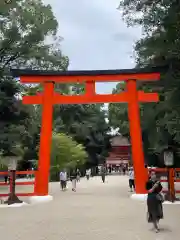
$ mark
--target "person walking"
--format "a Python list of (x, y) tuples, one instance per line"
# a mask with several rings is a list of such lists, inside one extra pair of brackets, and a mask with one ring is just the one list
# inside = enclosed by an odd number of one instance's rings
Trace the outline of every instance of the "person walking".
[(79, 169), (77, 169), (77, 182), (81, 182), (80, 181), (81, 174)]
[(102, 166), (101, 171), (101, 178), (103, 183), (105, 183), (106, 171), (106, 166)]
[(72, 191), (76, 192), (76, 188), (77, 176), (77, 171), (75, 169), (71, 172), (70, 177), (70, 179), (72, 183)]
[(126, 166), (124, 164), (122, 170), (123, 171), (123, 175), (127, 174), (126, 173)]
[(150, 178), (147, 182), (146, 184), (146, 188), (148, 192), (147, 203), (148, 213), (147, 218), (148, 216), (148, 222), (153, 223), (154, 228), (156, 232), (159, 232), (159, 226), (158, 226), (160, 219), (163, 219), (163, 208), (162, 204), (164, 200), (164, 198), (162, 194), (161, 195), (162, 187), (160, 181), (158, 181), (155, 173), (153, 172), (152, 171)]
[(4, 181), (7, 185), (8, 181), (8, 176), (6, 174), (4, 177)]
[(87, 169), (86, 172), (86, 177), (88, 181), (90, 178), (91, 173), (91, 169)]
[(63, 171), (61, 171), (59, 175), (60, 179), (60, 183), (62, 191), (66, 190), (67, 178), (67, 173), (64, 169)]
[(135, 190), (135, 186), (134, 175), (134, 171), (133, 167), (130, 167), (129, 170), (129, 182), (130, 192), (134, 192), (132, 191)]

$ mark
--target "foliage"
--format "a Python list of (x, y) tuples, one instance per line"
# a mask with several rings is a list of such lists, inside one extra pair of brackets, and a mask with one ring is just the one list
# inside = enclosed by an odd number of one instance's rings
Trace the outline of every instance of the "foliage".
[[(58, 25), (57, 21), (54, 16), (50, 5), (45, 5), (39, 0), (16, 0), (8, 4), (2, 4), (0, 15), (1, 17), (1, 27), (0, 50), (1, 55), (0, 64), (0, 68), (3, 73), (8, 71), (7, 67), (19, 67), (17, 68), (25, 67), (51, 69), (55, 67), (59, 69), (67, 69), (68, 59), (62, 55), (59, 46), (59, 39), (56, 34), (57, 32)], [(53, 38), (57, 40), (52, 44), (45, 44), (48, 38)]]
[[(84, 146), (88, 154), (87, 167), (92, 167), (98, 165), (102, 160), (103, 162), (108, 153), (110, 147), (108, 131), (109, 131), (109, 125), (105, 120), (107, 112), (103, 108), (103, 104), (78, 104), (76, 105), (62, 105), (55, 107), (54, 116), (55, 121), (54, 122), (54, 130), (57, 132), (62, 132), (70, 134), (76, 141)], [(84, 85), (80, 84), (73, 84), (75, 85), (68, 86), (68, 90), (64, 91), (65, 94), (71, 95), (75, 94), (76, 95), (80, 95), (84, 94), (85, 90)]]
[(78, 167), (84, 164), (87, 158), (87, 154), (82, 145), (73, 140), (70, 136), (63, 134), (58, 134), (54, 133), (53, 136), (52, 140), (51, 159), (51, 172), (53, 175), (57, 173), (64, 168), (69, 168), (67, 169)]
[(0, 160), (0, 171), (7, 171), (8, 169), (7, 165), (5, 164), (3, 164), (5, 163), (1, 161), (1, 158)]
[[(64, 133), (72, 136), (74, 140), (83, 145), (88, 153), (88, 160), (87, 162), (88, 166), (97, 165), (99, 161), (103, 160), (105, 156), (107, 156), (109, 145), (109, 137), (107, 133), (109, 129), (108, 125), (105, 120), (106, 113), (103, 109), (101, 104), (92, 104), (94, 105), (86, 104), (81, 105), (54, 105), (54, 121), (53, 126), (54, 132), (59, 133)], [(85, 92), (83, 86), (77, 85), (73, 85), (74, 92), (71, 93), (72, 85), (61, 84), (56, 86), (56, 91), (66, 95), (75, 94), (81, 94)], [(34, 124), (40, 127), (41, 123), (41, 111), (39, 106), (36, 106), (36, 109), (34, 109), (34, 117), (35, 119)], [(34, 95), (38, 91), (42, 91), (41, 86), (30, 86), (30, 88), (26, 89), (26, 94)], [(29, 127), (34, 125), (28, 124)], [(31, 149), (35, 149), (34, 145)]]
[[(59, 70), (67, 70), (69, 62), (68, 58), (62, 54), (60, 46), (61, 38), (57, 35), (58, 25), (53, 13), (50, 5), (44, 5), (41, 0), (15, 0), (10, 3), (0, 2), (0, 73), (0, 109), (1, 113), (0, 124), (0, 150), (8, 153), (15, 144), (21, 145), (24, 153), (23, 161), (19, 163), (19, 168), (24, 169), (31, 167), (27, 160), (38, 159), (38, 148), (40, 139), (41, 117), (41, 106), (29, 105), (23, 106), (20, 96), (27, 95), (34, 95), (39, 91), (43, 91), (43, 86), (39, 85), (22, 85), (16, 80), (11, 77), (10, 68), (20, 68), (41, 69), (46, 70), (50, 69)], [(103, 105), (95, 104), (94, 105), (87, 104), (83, 105), (66, 105), (54, 106), (54, 118), (53, 129), (55, 133), (63, 133), (73, 138), (73, 140), (84, 146), (88, 154), (88, 166), (97, 165), (99, 161), (103, 161), (108, 152), (109, 140), (107, 133), (109, 129), (108, 125), (105, 121), (106, 112), (102, 108)], [(70, 86), (65, 84), (56, 84), (55, 90), (67, 95), (84, 93), (84, 87), (80, 84), (75, 84)]]
[[(10, 72), (10, 68), (50, 69), (63, 70), (67, 69), (68, 63), (68, 58), (62, 55), (60, 48), (60, 39), (57, 35), (58, 23), (54, 16), (50, 5), (44, 5), (41, 0), (14, 0), (7, 4), (2, 0), (0, 4), (0, 23), (1, 27), (0, 34), (0, 109), (1, 113), (0, 126), (0, 151), (9, 152), (14, 144), (22, 144), (25, 151), (25, 158), (31, 159), (37, 157), (36, 151), (34, 150), (38, 144), (38, 138), (40, 127), (40, 117), (38, 118), (40, 111), (34, 106), (23, 106), (19, 96), (26, 92), (29, 87), (20, 85), (20, 83), (12, 78)], [(52, 44), (48, 44), (49, 40), (47, 39), (51, 39)]]
[(83, 105), (62, 105), (58, 108), (56, 108), (55, 113), (55, 131), (60, 132), (62, 131), (69, 134), (79, 143), (83, 144), (88, 153), (88, 162), (87, 162), (89, 166), (95, 166), (102, 160), (107, 156), (109, 145), (109, 137), (107, 134), (109, 130), (109, 127), (105, 120), (106, 114), (101, 105), (97, 104), (85, 104)]
[[(108, 109), (108, 117), (110, 126), (114, 129), (118, 128), (120, 133), (123, 135), (129, 135), (129, 131), (128, 114), (128, 107), (127, 103), (119, 103), (113, 104), (115, 103), (110, 103)], [(125, 83), (118, 83), (115, 89), (113, 89), (112, 93), (115, 94), (120, 93), (120, 92), (125, 90)]]
[(136, 43), (135, 50), (137, 67), (142, 67), (150, 65), (167, 65), (166, 72), (162, 73), (161, 80), (155, 84), (148, 84), (148, 87), (141, 85), (140, 88), (146, 91), (158, 91), (160, 96), (161, 101), (157, 104), (150, 103), (152, 104), (141, 105), (141, 116), (143, 131), (143, 139), (147, 149), (145, 150), (154, 153), (158, 153), (160, 154), (163, 148), (170, 145), (174, 147), (177, 152), (180, 141), (180, 127), (179, 123), (180, 117), (180, 112), (179, 89), (180, 89), (179, 80), (180, 71), (179, 67), (180, 61), (179, 62), (180, 51), (179, 53), (180, 45), (179, 37), (180, 11), (180, 5), (179, 1), (174, 1), (166, 0), (162, 1), (158, 0), (154, 1), (132, 0), (124, 0), (120, 2), (120, 8), (123, 12), (123, 16), (129, 26), (140, 25), (144, 31), (143, 37)]
[(84, 164), (85, 161), (87, 157), (86, 151), (85, 153), (83, 146), (72, 139), (71, 137), (64, 134), (53, 134), (52, 141), (51, 160), (51, 165), (54, 166), (58, 167), (59, 169), (63, 167), (75, 167), (75, 166)]

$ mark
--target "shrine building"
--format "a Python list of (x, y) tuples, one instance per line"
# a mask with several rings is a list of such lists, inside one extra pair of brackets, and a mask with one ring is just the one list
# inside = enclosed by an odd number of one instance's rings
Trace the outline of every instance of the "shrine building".
[(110, 141), (111, 145), (111, 151), (106, 159), (106, 163), (107, 167), (118, 167), (123, 165), (127, 165), (129, 166), (131, 162), (131, 144), (130, 144), (128, 139), (127, 138), (122, 136), (123, 135), (116, 135), (118, 136), (113, 136)]

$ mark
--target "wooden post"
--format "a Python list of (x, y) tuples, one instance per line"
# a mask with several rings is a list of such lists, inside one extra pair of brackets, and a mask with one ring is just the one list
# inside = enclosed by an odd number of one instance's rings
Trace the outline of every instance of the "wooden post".
[(127, 84), (128, 98), (129, 98), (128, 105), (128, 111), (130, 130), (132, 153), (133, 163), (135, 176), (136, 192), (138, 194), (142, 194), (146, 193), (145, 184), (148, 178), (148, 172), (146, 168), (145, 167), (144, 157), (142, 141), (142, 136), (140, 124), (140, 114), (138, 100), (138, 93), (136, 87), (136, 80), (128, 80)]
[(10, 194), (13, 193), (13, 174), (11, 170), (9, 170), (9, 192)]
[(53, 104), (54, 83), (52, 82), (48, 82), (44, 83), (43, 101), (42, 110), (42, 123), (40, 141), (39, 157), (38, 166), (38, 171), (36, 176), (35, 185), (35, 193), (37, 196), (41, 196), (48, 195), (49, 176), (50, 166), (51, 145), (52, 132)]
[(87, 81), (85, 85), (86, 86), (85, 90), (86, 88), (86, 92), (85, 95), (88, 96), (92, 96), (96, 95), (95, 84), (95, 82), (93, 81)]
[(169, 171), (169, 187), (170, 199), (173, 203), (175, 200), (175, 189), (174, 176), (174, 172), (175, 172), (173, 168), (170, 168)]

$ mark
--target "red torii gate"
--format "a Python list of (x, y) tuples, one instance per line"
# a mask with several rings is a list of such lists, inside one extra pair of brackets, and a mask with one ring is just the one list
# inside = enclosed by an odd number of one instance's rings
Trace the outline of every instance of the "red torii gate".
[[(137, 90), (136, 81), (155, 81), (160, 79), (159, 69), (155, 67), (150, 69), (145, 68), (143, 69), (109, 70), (81, 71), (68, 71), (64, 72), (60, 71), (52, 71), (26, 70), (12, 69), (12, 73), (14, 77), (20, 77), (21, 83), (28, 84), (43, 84), (44, 88), (43, 93), (39, 93), (34, 96), (23, 96), (23, 104), (42, 104), (42, 122), (39, 153), (38, 170), (35, 185), (35, 191), (36, 195), (41, 196), (48, 195), (49, 172), (50, 168), (51, 136), (52, 138), (52, 126), (53, 104), (77, 104), (100, 103), (111, 103), (128, 102), (128, 110), (132, 150), (132, 155), (135, 175), (136, 189), (136, 193), (141, 194), (145, 193), (145, 183), (148, 177), (147, 169), (145, 168), (144, 157), (142, 142), (142, 136), (140, 123), (139, 102), (158, 102), (158, 93), (147, 93)], [(121, 93), (115, 94), (104, 94), (100, 95), (95, 93), (95, 82), (117, 82), (120, 81), (126, 81), (127, 85), (127, 90)], [(54, 91), (54, 83), (81, 83), (85, 84), (86, 90), (85, 94), (74, 96), (62, 95)]]

